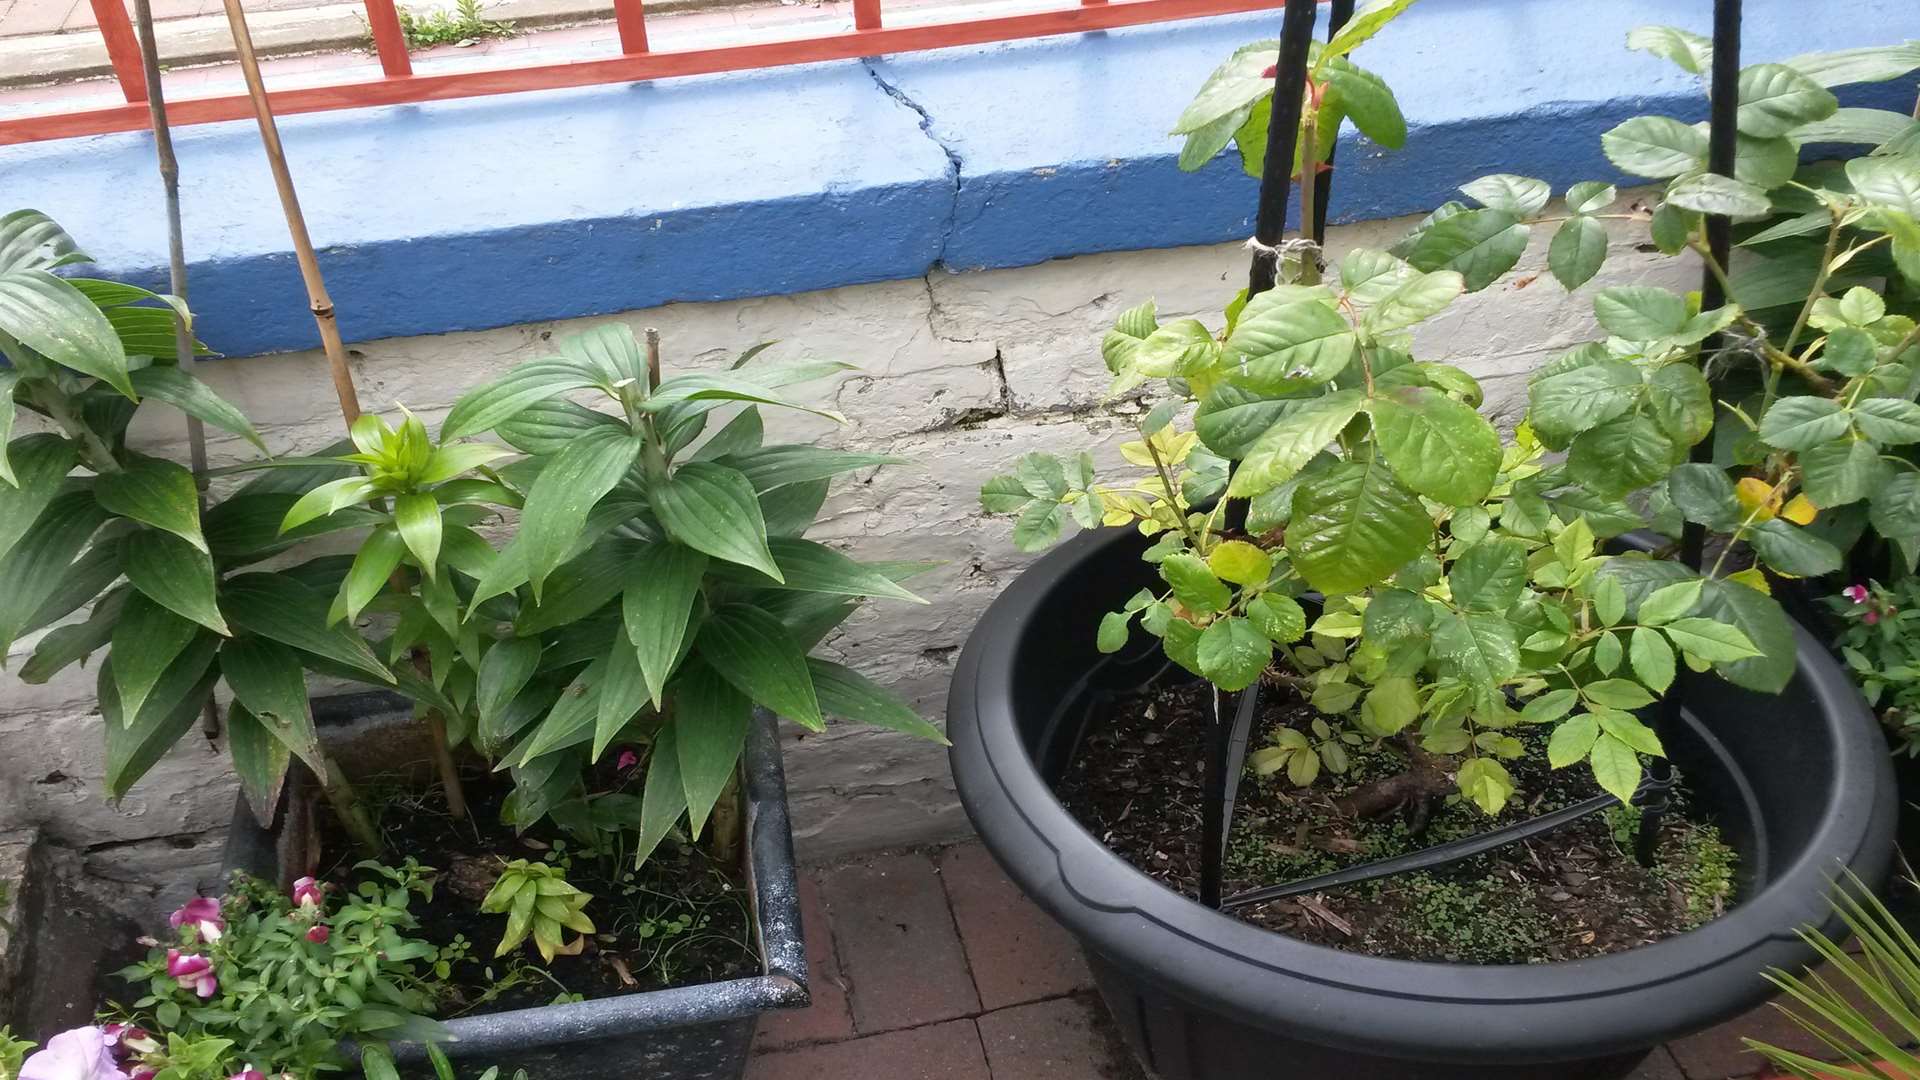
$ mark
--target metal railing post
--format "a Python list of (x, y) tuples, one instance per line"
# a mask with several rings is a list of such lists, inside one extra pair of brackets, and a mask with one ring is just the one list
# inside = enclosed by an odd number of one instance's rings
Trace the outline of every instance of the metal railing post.
[(148, 99), (140, 48), (122, 0), (91, 0), (98, 30), (108, 53), (109, 60), (126, 101), (131, 104), (143, 103)]

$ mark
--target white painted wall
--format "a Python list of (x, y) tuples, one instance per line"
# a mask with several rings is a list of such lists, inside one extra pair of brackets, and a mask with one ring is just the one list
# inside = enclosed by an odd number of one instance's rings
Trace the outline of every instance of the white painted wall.
[[(780, 417), (772, 433), (903, 455), (919, 463), (861, 473), (841, 480), (813, 536), (867, 559), (939, 559), (944, 565), (915, 584), (932, 605), (874, 604), (857, 614), (826, 647), (904, 695), (929, 719), (941, 723), (951, 665), (978, 614), (1027, 562), (1009, 543), (1007, 522), (977, 517), (979, 485), (1025, 451), (1100, 447), (1107, 462), (1129, 429), (1099, 406), (1106, 379), (1097, 344), (1119, 311), (1152, 297), (1164, 318), (1193, 314), (1217, 327), (1221, 307), (1245, 281), (1246, 257), (1238, 244), (1079, 257), (1021, 269), (968, 273), (724, 303), (680, 304), (613, 317), (662, 330), (667, 372), (723, 365), (749, 344), (779, 338), (777, 356), (843, 359), (862, 369), (816, 389), (851, 421), (842, 429), (813, 417)], [(104, 758), (90, 664), (39, 687), (0, 681), (0, 815), (40, 823), (54, 841), (85, 850), (93, 873), (128, 888), (132, 899), (163, 905), (214, 866), (235, 791), (220, 751), (192, 735), (115, 807), (101, 795)], [(939, 746), (847, 724), (820, 736), (791, 732), (786, 765), (802, 857), (949, 838), (967, 831)], [(1690, 269), (1635, 251), (1624, 228), (1602, 279), (1570, 297), (1543, 275), (1544, 231), (1516, 277), (1460, 302), (1416, 337), (1420, 358), (1458, 363), (1483, 379), (1488, 414), (1509, 425), (1524, 408), (1527, 375), (1543, 358), (1589, 335), (1592, 290), (1656, 274), (1673, 283), (1690, 279)], [(398, 401), (435, 423), (464, 388), (550, 350), (548, 340), (606, 319), (583, 319), (481, 332), (363, 342), (352, 350), (363, 407), (389, 412)], [(338, 437), (341, 430), (322, 355), (315, 352), (205, 363), (200, 375), (248, 412), (276, 453), (309, 451)], [(183, 456), (180, 417), (157, 405), (142, 418), (136, 439)], [(1387, 246), (1413, 223), (1411, 219), (1336, 229), (1332, 247)], [(217, 464), (251, 454), (238, 440), (218, 439), (210, 447)], [(13, 646), (12, 669), (31, 647), (31, 639)]]

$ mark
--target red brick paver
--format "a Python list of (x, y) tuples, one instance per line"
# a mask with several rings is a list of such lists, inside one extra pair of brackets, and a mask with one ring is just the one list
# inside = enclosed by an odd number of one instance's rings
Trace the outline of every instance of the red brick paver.
[(977, 1014), (981, 1009), (940, 877), (931, 859), (923, 853), (882, 856), (835, 870), (824, 878), (823, 895), (833, 923), (837, 950), (853, 990), (851, 1004), (856, 1032), (870, 1034)]
[(763, 1017), (756, 1036), (756, 1049), (772, 1049), (807, 1043), (840, 1041), (851, 1038), (854, 1034), (845, 981), (837, 961), (834, 931), (813, 874), (802, 873), (798, 890), (807, 949), (808, 983), (813, 1003), (806, 1009), (776, 1012)]
[(845, 1041), (759, 1055), (750, 1065), (746, 1080), (992, 1080), (973, 1020), (960, 1020)]
[(1091, 987), (1091, 977), (1072, 938), (1034, 905), (1008, 880), (989, 854), (978, 843), (952, 847), (942, 854), (939, 865), (982, 1007), (988, 1010), (1056, 997)]
[(978, 1022), (993, 1080), (1141, 1080), (1143, 1073), (1107, 1023), (1097, 999), (1059, 998), (1005, 1009), (982, 1016)]

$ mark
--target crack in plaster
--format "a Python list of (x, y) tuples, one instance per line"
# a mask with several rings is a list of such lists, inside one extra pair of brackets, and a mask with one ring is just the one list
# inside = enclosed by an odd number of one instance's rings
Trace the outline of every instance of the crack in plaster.
[(958, 152), (940, 139), (934, 132), (932, 116), (928, 111), (900, 88), (885, 79), (870, 59), (861, 59), (862, 66), (881, 91), (919, 117), (919, 128), (947, 159), (946, 173), (950, 185), (948, 214), (941, 230), (937, 253), (930, 269), (942, 266), (946, 249), (957, 221), (962, 175), (963, 161)]

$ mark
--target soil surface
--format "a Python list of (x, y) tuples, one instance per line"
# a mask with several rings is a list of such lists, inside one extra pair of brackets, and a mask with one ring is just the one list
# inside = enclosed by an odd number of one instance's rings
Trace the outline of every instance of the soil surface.
[[(546, 820), (519, 836), (499, 822), (501, 805), (513, 788), (505, 773), (465, 770), (464, 788), (472, 813), (470, 821), (452, 818), (440, 791), (408, 791), (375, 778), (361, 784), (363, 796), (378, 808), (378, 826), (387, 838), (390, 864), (410, 855), (438, 871), (431, 902), (415, 896), (411, 908), (421, 925), (408, 935), (443, 946), (461, 939), (470, 944), (467, 958), (452, 965), (453, 1000), (444, 1002), (438, 1018), (494, 1012), (749, 976), (760, 972), (749, 899), (733, 867), (720, 867), (702, 851), (670, 835), (636, 873), (630, 850), (593, 851)], [(562, 864), (569, 882), (595, 898), (584, 908), (599, 932), (589, 937), (581, 953), (543, 964), (530, 939), (511, 955), (494, 958), (507, 916), (480, 912), (479, 905), (505, 861), (518, 858)], [(323, 815), (323, 878), (347, 886), (359, 857), (328, 815)], [(637, 795), (642, 778), (636, 773), (626, 785)]]
[[(1238, 909), (1237, 917), (1298, 939), (1371, 955), (1416, 960), (1498, 964), (1569, 960), (1637, 947), (1698, 926), (1733, 903), (1734, 853), (1686, 802), (1684, 787), (1664, 823), (1656, 866), (1643, 869), (1631, 855), (1638, 814), (1617, 809), (1436, 871), (1413, 873)], [(1241, 780), (1225, 870), (1224, 894), (1295, 880), (1428, 847), (1549, 811), (1600, 794), (1589, 772), (1581, 768), (1549, 769), (1542, 739), (1528, 738), (1528, 756), (1506, 763), (1521, 796), (1495, 819), (1455, 796), (1433, 803), (1423, 829), (1416, 831), (1408, 810), (1360, 819), (1338, 809), (1336, 800), (1368, 782), (1401, 774), (1408, 766), (1403, 750), (1388, 744), (1348, 747), (1351, 765), (1344, 777), (1324, 773), (1311, 787), (1296, 788), (1282, 774), (1260, 779), (1250, 768)], [(1210, 687), (1183, 682), (1116, 698), (1094, 721), (1057, 791), (1072, 814), (1115, 852), (1174, 891), (1197, 897), (1206, 732), (1214, 720)], [(1281, 726), (1307, 731), (1317, 712), (1287, 689), (1267, 687), (1249, 749), (1267, 745)]]

